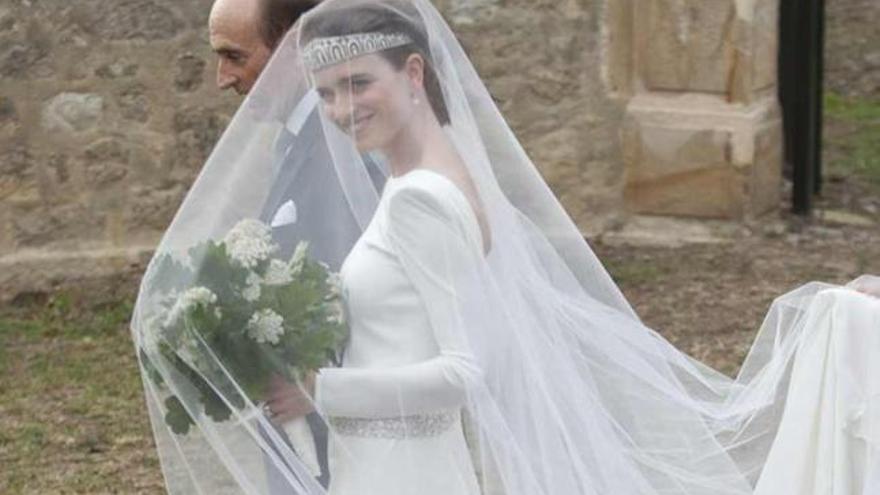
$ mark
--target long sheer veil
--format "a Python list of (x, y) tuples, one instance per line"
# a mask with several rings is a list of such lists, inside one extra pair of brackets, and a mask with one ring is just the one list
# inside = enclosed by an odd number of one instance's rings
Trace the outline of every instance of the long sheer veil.
[[(403, 239), (394, 246), (410, 280), (418, 288), (439, 341), (454, 345), (470, 371), (454, 377), (464, 392), (461, 402), (472, 465), (484, 493), (525, 494), (752, 494), (778, 429), (796, 351), (804, 340), (812, 303), (831, 286), (811, 283), (774, 301), (739, 375), (733, 380), (689, 358), (640, 321), (523, 150), (448, 25), (428, 0), (327, 0), (301, 20), (280, 44), (270, 63), (226, 130), (166, 233), (144, 277), (132, 324), (150, 413), (167, 487), (171, 493), (266, 493), (281, 485), (281, 493), (318, 494), (327, 492), (308, 459), (310, 446), (296, 443), (264, 413), (257, 373), (288, 373), (287, 365), (270, 352), (242, 355), (220, 344), (216, 332), (245, 327), (254, 320), (235, 315), (285, 304), (280, 295), (270, 301), (269, 257), (284, 252), (282, 270), (302, 269), (303, 262), (286, 258), (302, 240), (309, 243), (307, 266), (333, 274), (339, 267), (339, 249), (347, 252), (373, 220), (383, 198), (384, 157), (360, 153), (352, 141), (320, 108), (303, 116), (300, 103), (315, 97), (313, 75), (303, 59), (309, 25), (332, 13), (357, 15), (360, 8), (384, 9), (425, 33), (428, 63), (434, 69), (450, 119), (444, 131), (467, 166), (492, 234), (492, 247), (488, 256), (470, 247), (461, 237), (459, 217), (437, 222), (431, 260)], [(270, 197), (276, 197), (287, 163), (278, 156), (279, 140), (290, 139), (291, 154), (300, 156), (300, 188), (281, 193), (297, 213), (289, 219), (300, 229), (288, 237), (242, 220), (260, 218)], [(362, 459), (332, 417), (318, 406), (314, 420), (323, 423), (348, 465), (377, 465), (382, 459)], [(402, 396), (381, 418), (403, 420), (426, 411)], [(253, 290), (262, 281), (263, 296), (240, 299), (230, 286)], [(394, 477), (395, 470), (420, 469), (416, 466), (387, 466), (382, 475)], [(296, 286), (284, 295), (306, 298)], [(246, 267), (263, 273), (253, 280)], [(399, 493), (420, 493), (417, 486)]]

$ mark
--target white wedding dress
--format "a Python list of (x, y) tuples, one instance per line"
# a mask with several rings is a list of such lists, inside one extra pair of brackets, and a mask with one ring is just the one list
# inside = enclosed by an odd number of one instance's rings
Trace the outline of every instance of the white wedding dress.
[[(423, 253), (425, 264), (437, 261), (432, 248), (443, 249), (434, 237), (457, 231), (474, 250), (481, 250), (481, 232), (467, 199), (447, 177), (419, 168), (403, 176), (388, 178), (375, 216), (346, 259), (340, 272), (350, 329), (350, 341), (345, 351), (343, 367), (322, 369), (317, 381), (315, 400), (318, 410), (328, 418), (336, 435), (346, 437), (337, 442), (331, 434), (329, 450), (330, 493), (338, 495), (468, 495), (480, 493), (463, 430), (461, 410), (466, 400), (466, 383), (476, 371), (471, 358), (449, 328), (432, 328), (424, 297), (435, 307), (443, 292), (441, 280), (435, 290), (420, 283), (421, 294), (407, 274), (397, 250), (401, 247)], [(438, 222), (453, 230), (435, 227)]]
[(880, 301), (873, 297), (845, 288), (828, 288), (819, 292), (807, 312), (803, 338), (796, 352), (784, 411), (778, 431), (756, 487), (755, 495), (872, 495), (880, 484), (880, 357)]
[[(330, 443), (331, 493), (338, 495), (371, 494), (469, 495), (481, 493), (462, 426), (461, 408), (465, 403), (466, 382), (475, 371), (463, 344), (458, 346), (448, 329), (432, 328), (423, 298), (429, 296), (435, 305), (443, 290), (429, 294), (420, 293), (407, 274), (395, 247), (401, 242), (419, 243), (404, 247), (422, 255), (425, 263), (433, 262), (441, 252), (431, 252), (437, 241), (429, 238), (442, 229), (432, 229), (432, 220), (450, 226), (475, 250), (481, 250), (481, 232), (466, 197), (449, 179), (432, 171), (418, 169), (401, 177), (388, 179), (376, 215), (343, 264), (341, 274), (352, 336), (342, 366), (321, 371), (316, 390), (316, 403), (343, 441)], [(848, 289), (822, 288), (808, 311), (805, 335), (797, 350), (785, 411), (776, 437), (754, 492), (758, 495), (790, 493), (799, 495), (862, 494), (867, 486), (876, 486), (880, 460), (875, 448), (880, 437), (876, 402), (880, 394), (880, 326), (876, 300)]]

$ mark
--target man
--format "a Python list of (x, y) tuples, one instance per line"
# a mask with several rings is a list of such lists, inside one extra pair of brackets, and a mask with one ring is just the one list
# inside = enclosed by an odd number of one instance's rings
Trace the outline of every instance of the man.
[[(312, 255), (316, 255), (337, 271), (361, 230), (342, 192), (325, 143), (320, 119), (315, 109), (319, 100), (314, 92), (309, 92), (299, 103), (276, 140), (273, 167), (275, 174), (260, 219), (273, 227), (273, 236), (282, 248), (280, 256), (290, 256), (298, 241), (308, 241)], [(287, 32), (302, 15), (317, 4), (317, 0), (215, 0), (209, 19), (210, 43), (218, 56), (217, 85), (220, 90), (233, 90), (243, 96), (250, 92), (274, 51)], [(366, 167), (377, 191), (381, 191), (385, 176), (376, 164), (365, 157)]]
[(268, 61), (272, 53), (285, 34), (302, 15), (317, 4), (317, 0), (217, 0), (212, 8), (209, 20), (210, 42), (213, 49), (218, 56), (217, 75), (217, 87), (222, 90), (232, 89), (244, 96), (252, 87)]
[[(298, 241), (309, 241), (311, 254), (320, 256), (334, 271), (338, 269), (360, 232), (342, 192), (329, 158), (329, 152), (322, 138), (323, 131), (316, 107), (319, 98), (310, 92), (298, 105), (279, 133), (274, 146), (274, 175), (272, 185), (260, 215), (261, 220), (271, 225), (273, 237), (282, 248), (281, 257), (290, 256)], [(209, 19), (210, 43), (217, 56), (217, 87), (222, 90), (233, 90), (240, 95), (248, 95), (286, 33), (303, 14), (317, 4), (317, 0), (215, 0)], [(319, 481), (326, 486), (328, 475), (326, 460), (326, 429), (316, 415), (310, 413), (307, 417), (313, 430), (321, 473)], [(286, 493), (287, 482), (278, 470), (270, 467), (267, 478), (271, 493)], [(274, 384), (270, 399), (276, 393), (282, 397), (284, 388), (296, 385), (281, 383)], [(290, 417), (272, 417), (274, 424), (284, 424)], [(382, 184), (382, 177), (373, 170), (374, 183)], [(300, 417), (310, 411), (301, 408), (295, 415)]]

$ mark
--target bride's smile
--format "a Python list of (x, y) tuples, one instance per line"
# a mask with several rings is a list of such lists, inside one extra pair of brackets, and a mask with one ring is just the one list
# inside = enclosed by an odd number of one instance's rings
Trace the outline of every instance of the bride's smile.
[(366, 130), (368, 126), (370, 120), (373, 116), (373, 114), (369, 114), (365, 116), (361, 116), (353, 118), (353, 124), (348, 127), (348, 132), (353, 135), (363, 134)]
[(315, 74), (316, 90), (321, 98), (323, 111), (338, 127), (352, 137), (361, 153), (384, 148), (412, 121), (415, 112), (411, 86), (405, 72), (397, 69), (380, 55), (371, 54), (355, 58), (345, 63), (319, 70)]

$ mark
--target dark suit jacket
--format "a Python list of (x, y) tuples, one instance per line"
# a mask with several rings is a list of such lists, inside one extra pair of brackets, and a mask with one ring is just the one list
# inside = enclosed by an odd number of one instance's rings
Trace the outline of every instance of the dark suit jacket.
[[(345, 198), (328, 150), (318, 112), (313, 110), (297, 134), (283, 130), (275, 144), (276, 163), (272, 165), (276, 172), (271, 189), (260, 215), (260, 221), (270, 224), (281, 206), (292, 200), (297, 208), (297, 221), (272, 228), (273, 239), (281, 246), (280, 256), (285, 260), (291, 256), (298, 242), (309, 241), (309, 255), (326, 263), (335, 271), (339, 270), (346, 256), (357, 240), (361, 232)], [(314, 414), (307, 417), (315, 438), (315, 444), (322, 473), (318, 480), (326, 487), (329, 480), (327, 462), (327, 429), (322, 419)], [(286, 479), (271, 465), (267, 472), (270, 495), (288, 494)], [(377, 164), (365, 156), (364, 161), (376, 190), (380, 192), (386, 179)]]
[[(276, 176), (260, 217), (263, 222), (270, 223), (281, 206), (292, 200), (297, 210), (297, 222), (273, 228), (273, 238), (281, 247), (280, 257), (286, 258), (291, 255), (299, 241), (309, 241), (309, 254), (324, 261), (334, 270), (338, 270), (349, 251), (355, 243), (361, 232), (345, 198), (324, 139), (320, 118), (317, 111), (312, 111), (297, 135), (284, 129), (276, 142)], [(365, 164), (377, 191), (381, 191), (385, 177), (373, 161), (365, 157)]]

